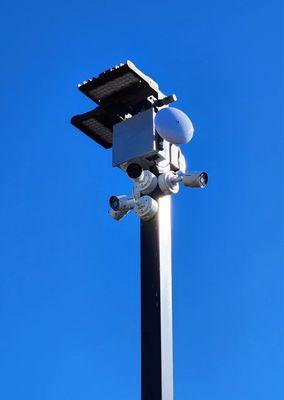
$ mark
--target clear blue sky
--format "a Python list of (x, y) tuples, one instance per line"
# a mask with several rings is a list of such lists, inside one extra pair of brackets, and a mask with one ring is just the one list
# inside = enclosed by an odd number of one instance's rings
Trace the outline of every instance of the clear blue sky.
[(283, 64), (281, 58), (283, 54), (283, 12), (280, 1), (125, 1), (60, 1), (38, 2), (3, 1), (1, 28), (1, 116), (0, 293), (0, 398), (4, 400), (74, 400), (83, 399), (118, 400), (140, 400), (139, 223), (134, 214), (117, 223), (107, 216), (109, 194), (128, 193), (130, 186), (127, 177), (111, 167), (111, 152), (106, 151), (68, 124), (71, 116), (91, 109), (94, 104), (77, 91), (76, 84), (128, 58), (159, 82), (161, 89), (169, 94), (176, 93), (179, 99), (177, 106), (189, 114), (195, 125), (195, 138), (184, 149), (193, 169), (205, 169), (211, 174), (208, 189), (201, 191), (182, 190), (173, 200), (175, 400), (279, 400), (284, 398), (284, 322), (283, 225), (283, 165), (280, 160), (283, 155)]

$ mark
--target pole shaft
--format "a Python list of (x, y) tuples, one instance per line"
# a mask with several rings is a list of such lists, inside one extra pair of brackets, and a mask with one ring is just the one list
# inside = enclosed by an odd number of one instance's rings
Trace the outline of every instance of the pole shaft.
[(173, 400), (173, 362), (172, 317), (172, 281), (171, 258), (171, 200), (169, 195), (158, 199), (159, 205), (159, 210), (155, 218), (146, 222), (141, 220), (141, 376), (141, 380), (142, 400)]

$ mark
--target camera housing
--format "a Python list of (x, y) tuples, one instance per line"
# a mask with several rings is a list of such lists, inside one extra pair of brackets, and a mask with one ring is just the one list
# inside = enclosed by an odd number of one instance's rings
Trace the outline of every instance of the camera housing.
[(194, 188), (203, 188), (207, 185), (208, 181), (208, 174), (205, 172), (203, 171), (199, 172), (194, 171), (196, 172), (188, 172), (184, 174), (182, 179), (184, 186)]
[(156, 214), (158, 210), (158, 202), (151, 197), (147, 195), (142, 196), (137, 198), (125, 195), (121, 195), (119, 196), (111, 196), (109, 200), (110, 208), (109, 212), (110, 216), (116, 220), (119, 220), (125, 216), (130, 210), (134, 209), (135, 214), (143, 220), (148, 221), (152, 219)]
[(149, 194), (153, 192), (156, 188), (157, 187), (158, 179), (155, 174), (148, 170), (143, 170), (143, 169), (140, 165), (136, 163), (132, 163), (127, 167), (126, 171), (129, 177), (135, 182), (134, 189), (134, 197), (136, 198), (143, 194)]
[(119, 196), (111, 196), (109, 200), (109, 204), (112, 210), (113, 209), (115, 211), (128, 211), (134, 208), (135, 206), (135, 199), (131, 196), (125, 195), (121, 195)]

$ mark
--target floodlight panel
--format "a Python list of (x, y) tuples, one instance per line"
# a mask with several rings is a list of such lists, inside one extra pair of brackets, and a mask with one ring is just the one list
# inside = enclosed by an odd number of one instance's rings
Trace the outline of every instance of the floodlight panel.
[(99, 144), (106, 148), (112, 148), (112, 131), (113, 125), (121, 121), (121, 119), (116, 115), (111, 114), (106, 112), (99, 107), (84, 114), (74, 116), (71, 120), (71, 123), (80, 130)]
[(111, 107), (115, 106), (116, 108), (122, 107), (121, 114), (124, 112), (132, 112), (136, 110), (138, 103), (141, 108), (141, 102), (149, 106), (148, 97), (151, 96), (158, 98), (159, 94), (159, 88), (157, 83), (143, 73), (131, 62), (127, 61), (126, 63), (107, 70), (98, 76), (91, 79), (78, 86), (79, 90), (102, 107)]
[(91, 130), (95, 135), (99, 137), (107, 143), (112, 144), (112, 131), (94, 118), (91, 118), (84, 120), (81, 122), (82, 126), (89, 130)]
[(97, 99), (99, 102), (105, 98), (122, 90), (135, 83), (139, 82), (139, 78), (131, 73), (130, 72), (126, 74), (102, 85), (89, 91), (88, 96), (94, 99)]
[(137, 68), (131, 61), (127, 61), (125, 64), (121, 64), (102, 73), (97, 77), (88, 80), (77, 86), (79, 90), (88, 97), (97, 103), (99, 107), (91, 111), (81, 115), (74, 116), (71, 121), (72, 124), (98, 143), (106, 148), (112, 147), (112, 139), (113, 127), (120, 122), (137, 115), (142, 111), (153, 108), (153, 101), (165, 96), (159, 90), (159, 85)]

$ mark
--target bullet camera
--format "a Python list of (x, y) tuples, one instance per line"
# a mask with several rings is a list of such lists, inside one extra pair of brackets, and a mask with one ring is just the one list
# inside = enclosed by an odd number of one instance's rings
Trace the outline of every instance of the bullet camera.
[(123, 195), (119, 195), (121, 196), (111, 196), (109, 200), (109, 204), (112, 210), (117, 211), (126, 211), (126, 212), (134, 208), (135, 206), (135, 199), (131, 196)]
[(203, 188), (207, 185), (208, 181), (208, 175), (207, 173), (202, 171), (203, 172), (188, 172), (183, 175), (182, 179), (184, 186), (194, 188)]
[(157, 179), (157, 178), (153, 173), (148, 170), (143, 170), (143, 169), (140, 165), (136, 163), (132, 163), (127, 167), (126, 171), (129, 177), (135, 182), (134, 193), (136, 197), (140, 195), (141, 194), (150, 194), (156, 189), (158, 180)]
[(125, 216), (130, 210), (134, 209), (136, 215), (143, 220), (148, 221), (153, 218), (156, 214), (158, 210), (158, 202), (149, 196), (145, 195), (141, 197), (137, 198), (125, 195), (121, 195), (119, 196), (111, 196), (109, 200), (110, 208), (109, 212), (110, 216), (116, 220), (119, 220)]
[(127, 174), (131, 179), (135, 180), (139, 178), (142, 174), (143, 173), (143, 169), (141, 165), (137, 163), (133, 163), (129, 164), (126, 170)]
[(202, 188), (206, 186), (208, 182), (208, 174), (205, 172), (188, 172), (182, 175), (179, 175), (172, 171), (169, 171), (158, 176), (158, 184), (161, 191), (166, 195), (176, 194), (179, 190), (179, 182), (183, 182), (184, 186), (194, 188)]

